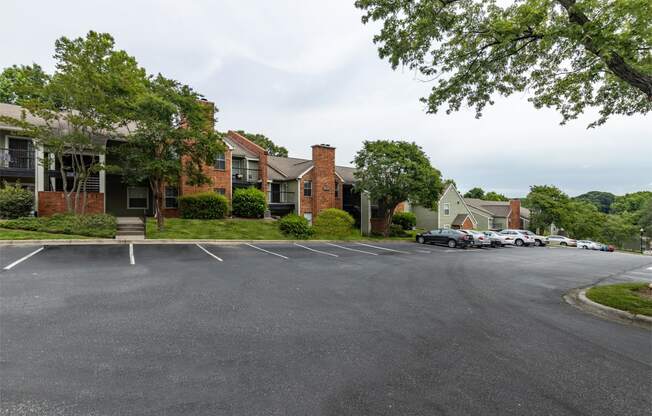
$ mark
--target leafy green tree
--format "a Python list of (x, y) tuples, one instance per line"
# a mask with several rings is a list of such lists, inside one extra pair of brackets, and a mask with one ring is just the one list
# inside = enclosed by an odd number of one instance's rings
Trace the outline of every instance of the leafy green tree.
[(607, 192), (597, 191), (590, 191), (574, 198), (575, 200), (579, 200), (591, 203), (597, 207), (599, 211), (605, 213), (609, 213), (611, 204), (615, 201), (615, 195), (611, 193)]
[[(62, 181), (67, 210), (70, 213), (84, 213), (87, 203), (86, 185), (89, 178), (106, 167), (99, 158), (106, 151), (101, 139), (110, 136), (119, 136), (116, 128), (127, 125), (129, 109), (135, 97), (142, 88), (145, 74), (133, 58), (123, 51), (114, 49), (114, 40), (110, 35), (90, 31), (85, 38), (70, 39), (63, 37), (55, 41), (56, 72), (50, 76), (45, 76), (37, 65), (14, 70), (18, 82), (13, 83), (9, 92), (25, 110), (21, 118), (0, 117), (4, 121), (22, 128), (22, 134), (29, 137), (55, 160)], [(26, 121), (26, 113), (42, 118), (45, 125), (33, 125)], [(38, 161), (49, 169), (50, 159)]]
[(629, 193), (622, 196), (616, 196), (611, 207), (611, 212), (618, 214), (627, 213), (635, 213), (641, 211), (652, 197), (652, 191), (641, 191), (639, 192)]
[(483, 189), (478, 187), (474, 187), (465, 193), (464, 196), (466, 198), (483, 199), (485, 195), (485, 193)]
[(398, 204), (408, 200), (416, 204), (431, 208), (435, 208), (443, 187), (440, 172), (432, 166), (424, 151), (416, 144), (402, 141), (377, 140), (379, 141), (364, 141), (363, 147), (356, 155), (354, 161), (356, 168), (356, 190), (369, 192), (371, 199), (378, 201), (379, 212), (384, 221), (384, 234), (387, 235), (394, 211)]
[(288, 155), (288, 150), (284, 147), (276, 145), (271, 139), (262, 134), (247, 133), (242, 130), (238, 130), (237, 133), (241, 134), (261, 147), (266, 150), (267, 150), (270, 155), (274, 156), (287, 157)]
[(483, 199), (489, 201), (509, 201), (509, 200), (505, 195), (492, 191), (486, 193)]
[(632, 224), (621, 215), (608, 214), (610, 215), (604, 215), (604, 220), (602, 224), (601, 239), (605, 242), (619, 247), (623, 246), (625, 242), (629, 241), (638, 235), (638, 227)]
[(129, 138), (118, 150), (121, 157), (124, 176), (128, 181), (137, 183), (147, 181), (154, 197), (158, 231), (163, 230), (165, 222), (163, 206), (164, 196), (164, 185), (169, 184), (178, 184), (183, 176), (189, 185), (202, 185), (210, 182), (203, 169), (205, 165), (213, 163), (218, 153), (225, 149), (220, 135), (213, 128), (215, 110), (213, 105), (200, 100), (201, 96), (189, 87), (174, 80), (168, 79), (160, 75), (146, 79), (146, 88), (134, 101), (131, 111), (131, 118), (135, 127)]
[(535, 185), (530, 187), (530, 191), (527, 196), (524, 202), (524, 206), (528, 207), (531, 212), (531, 227), (534, 229), (546, 229), (553, 223), (560, 227), (569, 197), (559, 189), (553, 186), (545, 185)]
[(569, 199), (563, 206), (562, 214), (560, 219), (558, 225), (562, 227), (568, 232), (571, 237), (579, 239), (583, 239), (600, 240), (603, 223), (605, 220), (604, 215), (599, 212), (597, 208), (593, 204), (588, 202)]
[(652, 198), (650, 198), (640, 211), (640, 218), (639, 216), (638, 226), (644, 229), (644, 233), (647, 237), (652, 238)]
[(458, 110), (464, 104), (475, 108), (478, 118), (487, 104), (492, 104), (496, 94), (507, 96), (517, 92), (529, 91), (535, 108), (552, 107), (561, 113), (564, 122), (574, 119), (588, 107), (600, 107), (600, 117), (589, 126), (601, 125), (613, 114), (647, 114), (652, 108), (652, 3), (648, 0), (524, 0), (502, 3), (491, 0), (356, 0), (355, 5), (364, 11), (363, 23), (378, 21), (383, 23), (381, 31), (373, 40), (379, 45), (379, 57), (388, 59), (394, 70), (400, 65), (421, 73), (426, 79), (437, 80), (428, 98), (422, 98), (431, 114), (446, 106), (446, 113)]
[(40, 92), (50, 80), (50, 76), (44, 72), (40, 65), (34, 64), (27, 66), (23, 65), (19, 66), (15, 65), (4, 69), (0, 75), (0, 103), (19, 104), (25, 100), (31, 100), (40, 98)]

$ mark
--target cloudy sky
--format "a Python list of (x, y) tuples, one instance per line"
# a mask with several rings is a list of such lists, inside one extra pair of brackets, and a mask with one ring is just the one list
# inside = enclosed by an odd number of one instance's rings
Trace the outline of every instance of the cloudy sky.
[(92, 30), (112, 33), (119, 48), (128, 51), (151, 73), (159, 72), (190, 85), (219, 106), (218, 130), (238, 129), (262, 133), (289, 149), (291, 156), (310, 157), (310, 144), (329, 143), (337, 148), (337, 164), (348, 165), (364, 139), (403, 139), (418, 142), (447, 179), (452, 177), (463, 191), (475, 186), (523, 197), (531, 184), (556, 184), (572, 196), (592, 189), (623, 193), (652, 188), (652, 121), (650, 117), (613, 118), (606, 126), (586, 130), (592, 116), (559, 127), (560, 116), (551, 110), (534, 110), (524, 94), (500, 99), (477, 121), (471, 108), (452, 115), (427, 115), (418, 99), (427, 94), (431, 86), (408, 71), (392, 71), (388, 63), (379, 59), (372, 38), (378, 27), (361, 25), (361, 12), (353, 8), (353, 0), (257, 0), (115, 0), (59, 1), (2, 0), (0, 67), (37, 62), (51, 72), (54, 40), (60, 36), (79, 37)]

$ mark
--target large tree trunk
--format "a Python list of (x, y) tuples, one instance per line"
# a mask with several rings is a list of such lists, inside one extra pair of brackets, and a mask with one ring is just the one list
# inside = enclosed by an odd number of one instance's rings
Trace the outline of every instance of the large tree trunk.
[(382, 216), (384, 226), (383, 233), (383, 237), (388, 237), (390, 232), (390, 227), (394, 211), (398, 203), (389, 202), (385, 202), (381, 201), (379, 204), (379, 210), (383, 213)]
[(157, 180), (150, 180), (150, 186), (152, 190), (154, 198), (155, 204), (155, 216), (157, 223), (157, 228), (159, 232), (164, 230), (165, 221), (163, 211), (162, 185), (161, 181)]
[[(585, 48), (600, 58), (617, 77), (646, 94), (648, 100), (652, 100), (652, 76), (641, 71), (628, 64), (621, 55), (612, 50), (602, 50), (596, 45), (591, 37), (586, 36), (583, 41)], [(571, 22), (581, 26), (591, 23), (587, 16), (580, 10), (576, 6), (576, 0), (557, 0), (565, 9)]]

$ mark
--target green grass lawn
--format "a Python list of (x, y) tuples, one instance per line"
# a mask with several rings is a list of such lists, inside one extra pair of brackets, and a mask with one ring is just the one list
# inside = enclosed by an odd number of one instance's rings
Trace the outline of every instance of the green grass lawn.
[(648, 287), (647, 283), (626, 283), (622, 284), (618, 284), (593, 287), (586, 292), (587, 297), (593, 301), (607, 306), (637, 314), (652, 316), (652, 299), (643, 297), (641, 294), (637, 293), (640, 289)]
[[(165, 231), (159, 232), (156, 228), (156, 221), (152, 218), (148, 218), (146, 229), (146, 235), (148, 239), (174, 239), (239, 240), (289, 240), (294, 239), (281, 233), (275, 220), (232, 219), (214, 220), (196, 220), (173, 218), (166, 219)], [(358, 230), (353, 229), (350, 234), (344, 236), (324, 235), (316, 235), (311, 239), (322, 240), (360, 240), (364, 239), (373, 240), (383, 239), (380, 237), (363, 237)], [(413, 240), (416, 231), (408, 232), (408, 237), (395, 237), (391, 240)]]
[(0, 228), (0, 240), (37, 240), (44, 239), (42, 240), (57, 239), (88, 239), (89, 237), (82, 236), (76, 235), (64, 234), (60, 234), (41, 232), (35, 231), (17, 230)]

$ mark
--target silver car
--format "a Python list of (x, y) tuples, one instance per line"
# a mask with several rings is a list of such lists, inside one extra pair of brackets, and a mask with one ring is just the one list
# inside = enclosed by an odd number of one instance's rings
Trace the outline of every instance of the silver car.
[(578, 242), (574, 239), (559, 235), (551, 235), (549, 236), (548, 237), (548, 241), (550, 245), (556, 245), (572, 247), (576, 247)]
[(459, 230), (466, 233), (472, 236), (473, 238), (473, 243), (472, 245), (476, 247), (487, 247), (492, 245), (491, 239), (487, 236), (481, 232), (473, 230)]

